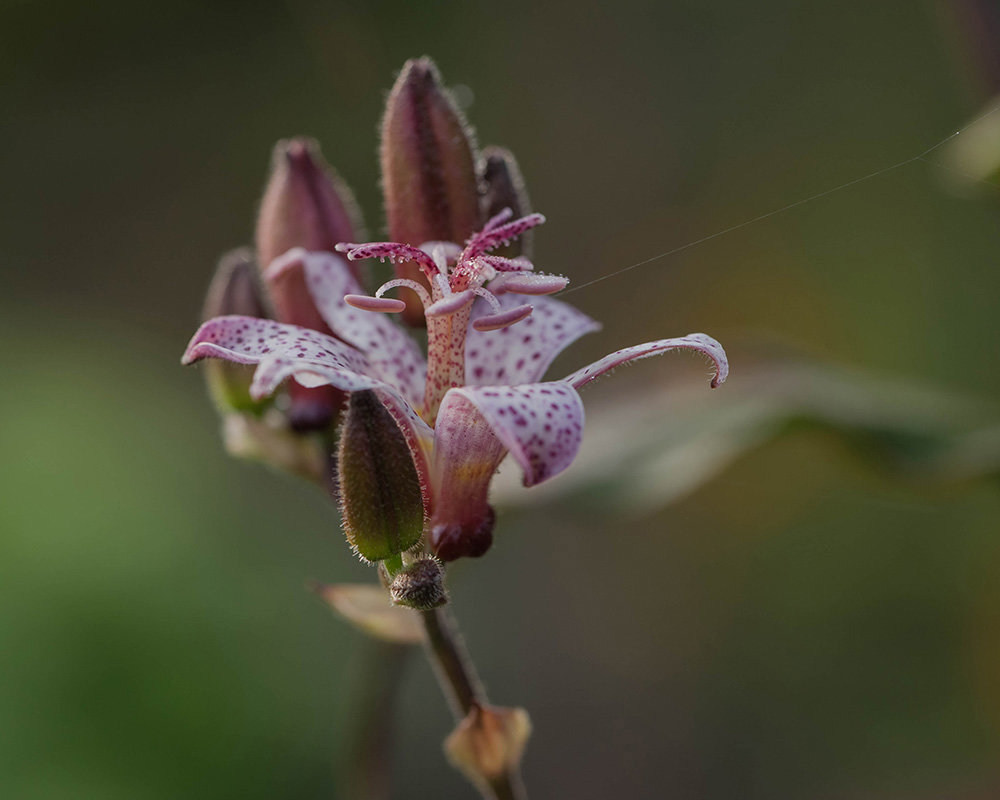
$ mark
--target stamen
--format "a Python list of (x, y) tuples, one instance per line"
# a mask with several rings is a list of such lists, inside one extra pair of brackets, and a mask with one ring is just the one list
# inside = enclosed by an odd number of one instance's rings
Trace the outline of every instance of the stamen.
[(560, 276), (541, 274), (508, 273), (498, 277), (489, 284), (489, 290), (498, 295), (508, 292), (525, 295), (546, 295), (560, 291), (568, 285), (569, 279)]
[(492, 311), (496, 314), (500, 312), (502, 308), (499, 302), (491, 291), (478, 287), (471, 290), (477, 295), (485, 299), (491, 307)]
[(388, 291), (397, 287), (405, 287), (414, 291), (419, 297), (425, 309), (431, 304), (431, 297), (423, 286), (415, 281), (407, 279), (395, 279), (387, 282), (380, 286), (375, 293), (375, 298), (381, 298)]
[(502, 329), (511, 326), (524, 319), (532, 313), (533, 307), (526, 304), (514, 308), (502, 313), (478, 318), (472, 323), (472, 327), (478, 331), (490, 331)]
[(390, 298), (384, 298), (352, 294), (348, 294), (344, 296), (344, 300), (348, 305), (362, 310), (387, 313), (399, 313), (405, 309), (405, 303), (401, 300)]
[(430, 305), (425, 308), (425, 315), (429, 317), (436, 316), (444, 316), (453, 314), (468, 306), (475, 298), (475, 294), (474, 290), (468, 289), (460, 292), (449, 294)]

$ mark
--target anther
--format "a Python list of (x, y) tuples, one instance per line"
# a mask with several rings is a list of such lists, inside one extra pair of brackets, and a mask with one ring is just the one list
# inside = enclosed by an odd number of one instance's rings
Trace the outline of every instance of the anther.
[(472, 327), (478, 331), (490, 331), (502, 329), (511, 326), (524, 319), (532, 313), (533, 306), (526, 304), (514, 308), (502, 313), (481, 317), (477, 319), (472, 323)]
[(348, 294), (344, 296), (344, 300), (348, 305), (362, 310), (389, 313), (398, 313), (404, 310), (405, 306), (404, 302), (399, 299), (375, 297), (364, 295)]
[(456, 313), (466, 307), (474, 301), (476, 294), (474, 290), (468, 289), (463, 291), (446, 295), (446, 296), (426, 307), (425, 311), (425, 315), (429, 317), (436, 316), (444, 316)]
[(509, 292), (525, 295), (546, 295), (560, 291), (568, 285), (568, 279), (560, 276), (539, 274), (509, 273), (500, 276), (489, 284), (489, 290), (498, 295)]

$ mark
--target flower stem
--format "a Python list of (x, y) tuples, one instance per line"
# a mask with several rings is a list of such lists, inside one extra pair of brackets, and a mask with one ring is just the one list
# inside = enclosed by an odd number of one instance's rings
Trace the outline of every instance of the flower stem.
[(350, 717), (353, 721), (342, 763), (341, 778), (344, 796), (369, 800), (386, 800), (390, 795), (390, 760), (389, 755), (395, 700), (401, 677), (411, 648), (408, 646), (373, 640), (363, 642), (362, 656), (358, 667), (360, 681), (356, 684)]
[[(439, 682), (457, 720), (462, 721), (475, 707), (486, 707), (488, 703), (487, 697), (459, 633), (452, 615), (444, 607), (421, 612), (421, 617), (426, 633), (426, 650)], [(490, 781), (489, 785), (479, 787), (487, 800), (528, 800), (519, 772), (515, 767)]]

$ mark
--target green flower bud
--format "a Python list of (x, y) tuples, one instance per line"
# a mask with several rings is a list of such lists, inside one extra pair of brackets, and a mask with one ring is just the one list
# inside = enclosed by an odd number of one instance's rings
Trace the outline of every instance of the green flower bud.
[[(220, 261), (208, 290), (203, 310), (203, 319), (207, 320), (219, 316), (234, 314), (266, 318), (270, 316), (265, 308), (251, 252), (246, 247), (228, 252)], [(212, 358), (205, 364), (204, 373), (210, 394), (220, 413), (243, 412), (258, 414), (269, 405), (269, 401), (255, 401), (250, 397), (249, 390), (254, 370), (247, 366)]]
[(351, 392), (340, 433), (338, 457), (339, 493), (344, 529), (349, 542), (363, 560), (381, 561), (410, 549), (421, 539), (424, 525), (424, 511), (419, 479), (405, 440), (394, 419), (372, 390)]

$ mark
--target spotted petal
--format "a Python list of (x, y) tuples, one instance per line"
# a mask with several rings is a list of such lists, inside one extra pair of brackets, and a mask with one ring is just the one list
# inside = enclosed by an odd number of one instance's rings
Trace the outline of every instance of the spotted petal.
[(389, 318), (382, 314), (362, 310), (347, 304), (344, 300), (345, 295), (364, 293), (342, 256), (326, 252), (309, 252), (297, 247), (276, 259), (267, 269), (268, 276), (275, 276), (289, 270), (303, 269), (307, 286), (322, 317), (336, 335), (364, 353), (370, 366), (371, 374), (396, 387), (411, 404), (418, 404), (423, 396), (426, 373), (425, 359), (415, 341)]
[(283, 380), (291, 376), (304, 386), (332, 385), (347, 391), (385, 387), (394, 392), (392, 387), (370, 374), (370, 366), (362, 353), (349, 345), (325, 334), (297, 326), (244, 316), (222, 316), (205, 322), (194, 335), (182, 360), (186, 365), (207, 357), (214, 357), (245, 364), (259, 364), (250, 392), (257, 399), (272, 393)]
[(568, 467), (577, 453), (581, 441), (584, 416), (583, 406), (577, 391), (565, 381), (514, 386), (472, 387), (453, 388), (445, 395), (438, 418), (437, 427), (448, 426), (452, 415), (464, 417), (466, 426), (480, 424), (470, 413), (470, 406), (477, 410), (486, 424), (523, 469), (525, 486), (532, 486), (558, 474)]
[(716, 372), (710, 385), (715, 388), (725, 381), (728, 376), (728, 362), (724, 349), (714, 338), (702, 333), (694, 333), (681, 337), (659, 340), (634, 346), (617, 351), (592, 364), (573, 373), (563, 380), (577, 389), (606, 373), (623, 364), (636, 360), (678, 349), (688, 349), (697, 351), (709, 357), (713, 363)]
[(251, 394), (256, 397), (268, 396), (289, 376), (306, 387), (332, 385), (346, 391), (374, 389), (403, 432), (417, 468), (425, 498), (429, 503), (430, 489), (430, 455), (433, 445), (433, 432), (419, 416), (410, 403), (392, 386), (371, 374), (370, 366), (363, 354), (347, 344), (324, 334), (296, 326), (244, 316), (216, 317), (203, 324), (192, 339), (182, 360), (186, 365), (207, 357), (215, 357), (246, 364), (258, 364), (251, 387)]
[[(599, 324), (570, 305), (547, 297), (531, 298), (533, 313), (520, 323), (498, 331), (478, 331), (470, 326), (466, 341), (466, 383), (470, 385), (497, 385), (531, 383), (540, 380), (551, 363), (560, 352), (581, 336), (599, 329)], [(504, 294), (498, 297), (502, 311), (507, 311), (522, 303), (524, 299), (512, 294)], [(472, 320), (495, 313), (485, 302), (477, 302), (473, 309)]]

